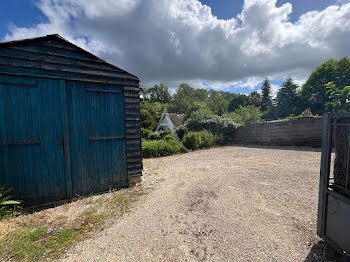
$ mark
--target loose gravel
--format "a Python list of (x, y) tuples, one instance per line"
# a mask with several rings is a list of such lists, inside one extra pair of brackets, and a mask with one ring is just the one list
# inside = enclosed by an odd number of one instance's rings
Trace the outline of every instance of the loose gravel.
[(299, 148), (243, 147), (236, 146), (215, 148), (161, 158), (144, 160), (144, 168), (143, 187), (154, 188), (149, 194), (142, 196), (133, 210), (115, 221), (111, 227), (99, 232), (92, 238), (78, 244), (63, 257), (62, 261), (281, 261), (285, 262), (306, 261), (335, 261), (335, 254), (316, 234), (318, 191), (320, 156), (319, 150), (307, 148)]

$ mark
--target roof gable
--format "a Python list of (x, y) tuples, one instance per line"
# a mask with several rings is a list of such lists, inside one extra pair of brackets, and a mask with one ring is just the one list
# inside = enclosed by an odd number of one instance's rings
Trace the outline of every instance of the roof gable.
[(74, 44), (56, 34), (35, 38), (4, 42), (0, 43), (0, 63), (6, 60), (4, 57), (16, 57), (19, 52), (18, 58), (23, 60), (23, 59), (39, 61), (45, 63), (51, 64), (56, 64), (59, 71), (60, 65), (71, 64), (78, 68), (78, 71), (82, 73), (88, 72), (86, 73), (92, 72), (91, 68), (95, 70), (98, 69), (102, 72), (94, 72), (98, 75), (104, 75), (108, 76), (108, 72), (115, 72), (114, 75), (133, 80), (139, 80), (136, 76), (114, 65), (109, 63)]

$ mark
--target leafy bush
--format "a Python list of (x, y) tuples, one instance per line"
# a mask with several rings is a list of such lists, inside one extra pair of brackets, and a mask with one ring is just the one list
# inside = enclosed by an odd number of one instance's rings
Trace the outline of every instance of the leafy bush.
[(349, 112), (350, 110), (350, 86), (346, 86), (342, 88), (337, 87), (335, 83), (331, 82), (329, 82), (326, 86), (327, 91), (326, 91), (331, 101), (330, 101), (325, 104), (327, 109), (333, 110), (335, 112)]
[(259, 108), (254, 106), (255, 105), (251, 105), (247, 106), (244, 106), (246, 107), (241, 106), (233, 112), (227, 113), (223, 115), (224, 117), (232, 119), (235, 122), (241, 125), (249, 125), (257, 123), (262, 121), (261, 120), (262, 114)]
[(218, 116), (213, 116), (215, 117), (208, 119), (194, 122), (186, 122), (186, 125), (190, 131), (197, 131), (206, 130), (213, 133), (213, 134), (217, 135), (221, 134), (227, 137), (232, 137), (234, 134), (238, 126), (232, 119), (220, 117)]
[(180, 140), (182, 140), (184, 136), (188, 133), (188, 128), (186, 126), (182, 125), (182, 126), (177, 127), (175, 131)]
[(182, 138), (182, 143), (189, 149), (195, 150), (199, 148), (203, 148), (212, 146), (213, 145), (215, 141), (215, 137), (214, 136), (211, 132), (206, 131), (202, 131), (200, 132), (191, 132), (185, 135), (183, 139)]
[(156, 128), (157, 124), (156, 120), (155, 119), (149, 111), (142, 109), (140, 110), (141, 118), (141, 127), (147, 129), (154, 130)]
[(6, 215), (13, 214), (19, 206), (21, 203), (21, 201), (18, 201), (14, 200), (12, 195), (10, 195), (10, 193), (12, 190), (11, 188), (7, 189), (3, 187), (0, 187), (0, 218)]
[(163, 131), (153, 132), (149, 134), (147, 138), (150, 140), (160, 140), (164, 138), (166, 136), (172, 133), (171, 132), (170, 130), (165, 130)]
[(190, 118), (186, 120), (185, 124), (186, 126), (189, 130), (198, 131), (202, 130), (201, 126), (204, 121), (212, 118), (215, 116), (210, 109), (206, 108), (205, 109), (201, 109), (194, 112), (190, 115)]
[(162, 104), (158, 102), (153, 102), (143, 101), (145, 102), (141, 103), (141, 110), (145, 110), (149, 112), (155, 118), (156, 122), (158, 122), (164, 110), (167, 106), (167, 104)]
[(170, 155), (181, 151), (181, 148), (176, 141), (174, 137), (170, 135), (166, 135), (163, 140), (152, 140), (154, 141), (147, 140), (143, 141), (142, 146), (143, 155), (145, 158), (150, 157), (157, 157)]
[(141, 130), (141, 134), (142, 138), (147, 138), (152, 132), (152, 130), (148, 129), (142, 127)]

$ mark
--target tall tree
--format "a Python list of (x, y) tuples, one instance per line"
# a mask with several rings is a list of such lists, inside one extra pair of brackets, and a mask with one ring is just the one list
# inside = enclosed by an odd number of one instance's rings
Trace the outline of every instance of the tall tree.
[(298, 85), (293, 82), (292, 78), (288, 77), (286, 80), (282, 85), (277, 94), (276, 103), (276, 108), (277, 116), (281, 118), (283, 118), (295, 113), (296, 111), (296, 106), (297, 98), (296, 94), (298, 86)]
[(254, 105), (256, 107), (260, 107), (261, 105), (261, 96), (257, 91), (253, 91), (250, 95), (250, 100), (251, 100), (250, 104)]
[(271, 90), (270, 80), (266, 77), (262, 85), (261, 92), (261, 109), (263, 112), (268, 110), (271, 109), (272, 105), (272, 88)]
[(150, 102), (156, 102), (165, 103), (169, 103), (171, 99), (171, 96), (169, 92), (168, 87), (163, 84), (159, 84), (161, 85), (155, 85), (151, 88), (150, 88), (145, 91), (149, 94), (149, 98)]
[(315, 69), (311, 74), (308, 79), (303, 86), (301, 92), (299, 94), (302, 100), (301, 109), (302, 110), (309, 107), (314, 114), (320, 114), (324, 113), (327, 109), (325, 105), (332, 100), (327, 92), (326, 85), (327, 83), (332, 82), (341, 90), (346, 86), (350, 84), (350, 57), (343, 57), (341, 60), (331, 59), (322, 64)]

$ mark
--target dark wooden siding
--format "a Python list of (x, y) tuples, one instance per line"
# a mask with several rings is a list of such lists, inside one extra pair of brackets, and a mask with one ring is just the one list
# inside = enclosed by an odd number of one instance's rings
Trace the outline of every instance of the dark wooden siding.
[[(123, 151), (125, 167), (117, 167), (125, 172), (120, 179), (127, 182), (127, 177), (142, 175), (141, 137), (140, 122), (139, 79), (126, 71), (108, 63), (97, 57), (72, 44), (57, 35), (51, 35), (45, 37), (5, 43), (0, 43), (0, 77), (12, 79), (12, 90), (22, 90), (15, 87), (17, 83), (21, 84), (21, 76), (35, 83), (43, 82), (47, 88), (54, 88), (57, 82), (57, 94), (52, 90), (50, 100), (62, 103), (62, 105), (56, 104), (55, 108), (62, 106), (62, 110), (67, 118), (67, 108), (63, 108), (70, 105), (62, 97), (66, 97), (67, 88), (75, 83), (87, 83), (82, 85), (93, 89), (101, 85), (106, 89), (115, 89), (123, 99), (121, 101), (115, 93), (107, 96), (116, 100), (123, 114), (124, 127), (120, 129), (123, 133), (124, 145), (115, 140), (105, 147), (116, 155)], [(32, 200), (33, 204), (53, 201), (56, 199), (48, 197), (43, 193), (40, 199)], [(21, 99), (28, 99), (23, 93), (18, 93), (18, 100), (8, 100), (12, 103), (18, 103), (20, 109)], [(16, 148), (14, 152), (20, 148), (26, 150), (32, 148), (39, 150), (35, 144), (26, 147), (22, 146)], [(72, 194), (71, 185), (67, 185), (67, 192), (61, 196)], [(3, 80), (2, 93), (9, 89)], [(9, 144), (9, 140), (0, 138), (0, 143)], [(33, 106), (29, 103), (23, 103), (23, 109)], [(36, 140), (34, 135), (32, 139), (20, 140), (20, 142)], [(33, 171), (33, 177), (35, 172), (35, 166), (28, 168)], [(6, 103), (5, 95), (0, 103)], [(7, 178), (3, 177), (0, 181), (5, 183)], [(7, 120), (2, 119), (2, 128)], [(94, 144), (102, 144), (107, 142), (99, 141)], [(9, 149), (1, 145), (4, 152)], [(114, 144), (118, 145), (115, 150), (112, 148)], [(29, 85), (24, 91), (31, 90)], [(5, 159), (0, 159), (0, 163), (4, 163)], [(71, 170), (65, 170), (67, 176)], [(63, 142), (68, 143), (67, 136)], [(60, 156), (56, 161), (61, 161)], [(41, 132), (48, 130), (44, 128)], [(54, 116), (50, 121), (54, 121)], [(20, 116), (18, 121), (22, 121)], [(58, 128), (55, 132), (60, 132)], [(34, 186), (30, 184), (28, 188)], [(32, 90), (41, 90), (37, 88)], [(113, 158), (112, 154), (109, 158)], [(41, 123), (44, 124), (46, 120)]]
[(127, 146), (127, 163), (128, 177), (138, 176), (142, 176), (142, 153), (141, 146), (140, 113), (140, 104), (139, 91), (138, 87), (124, 87), (125, 107), (126, 138)]

